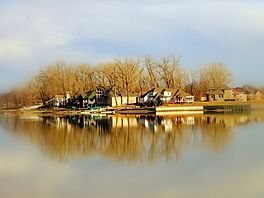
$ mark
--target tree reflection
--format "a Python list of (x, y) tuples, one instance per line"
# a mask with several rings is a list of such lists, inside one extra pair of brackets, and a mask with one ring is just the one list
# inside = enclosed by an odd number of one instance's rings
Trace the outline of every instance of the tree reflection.
[(141, 161), (153, 162), (161, 158), (168, 160), (177, 160), (181, 159), (185, 151), (191, 148), (198, 149), (204, 149), (216, 152), (221, 152), (231, 144), (233, 135), (232, 128), (238, 125), (245, 125), (252, 121), (264, 121), (264, 116), (260, 115), (211, 115), (189, 116), (169, 116), (165, 117), (151, 116), (112, 116), (108, 117), (94, 116), (78, 116), (55, 117), (39, 116), (31, 117), (16, 116), (8, 117), (0, 117), (0, 125), (18, 136), (28, 139), (34, 144), (38, 146), (44, 153), (60, 161), (67, 161), (76, 158), (88, 158), (97, 155), (116, 161), (134, 163)]

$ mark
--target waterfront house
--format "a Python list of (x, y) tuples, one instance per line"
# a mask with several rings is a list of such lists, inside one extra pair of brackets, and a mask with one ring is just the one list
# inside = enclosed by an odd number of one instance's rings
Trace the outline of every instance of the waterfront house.
[(131, 94), (127, 97), (126, 95), (122, 96), (118, 96), (118, 94), (115, 98), (114, 95), (110, 93), (111, 94), (110, 98), (111, 96), (111, 104), (108, 106), (117, 106), (129, 104), (136, 104), (137, 102), (137, 96), (135, 94)]
[(52, 101), (52, 106), (57, 107), (63, 107), (69, 103), (71, 98), (71, 94), (68, 90), (66, 93), (66, 95), (59, 95), (59, 94), (54, 96), (50, 101), (46, 101), (46, 104), (49, 103), (51, 104)]
[(237, 87), (233, 89), (233, 93), (234, 92), (236, 97), (236, 101), (240, 101), (244, 102), (247, 101), (248, 96), (243, 88), (239, 87)]
[(176, 103), (193, 102), (194, 100), (194, 96), (191, 95), (180, 89), (165, 88), (157, 87), (150, 90), (141, 96), (139, 97), (138, 102), (140, 105), (144, 105), (150, 103), (155, 103), (153, 104), (158, 105), (161, 103), (159, 102), (166, 103)]
[(243, 89), (245, 93), (247, 96), (247, 100), (250, 101), (254, 100), (254, 97), (257, 90), (256, 88), (246, 85), (242, 87), (244, 88)]
[(228, 87), (230, 86), (224, 85), (219, 88), (222, 92), (223, 90), (224, 96), (224, 101), (235, 101), (236, 99), (236, 95), (232, 88)]
[(65, 100), (64, 95), (55, 95), (55, 97), (53, 99), (53, 106), (57, 107), (64, 106), (64, 102)]
[(110, 89), (106, 89), (102, 87), (97, 86), (95, 90), (96, 94), (95, 100), (95, 104), (99, 106), (111, 106), (111, 95), (110, 91), (111, 93)]
[(197, 99), (198, 97), (198, 101), (205, 102), (203, 101), (207, 101), (207, 96), (205, 92), (201, 92), (199, 93)]
[(264, 94), (263, 90), (259, 89), (249, 86), (244, 86), (243, 91), (244, 89), (246, 96), (247, 94), (247, 100), (250, 101), (259, 101), (264, 100)]
[[(176, 95), (179, 90), (178, 89), (166, 88), (167, 89), (163, 89), (157, 96), (162, 102), (169, 102), (174, 98), (176, 98)], [(178, 97), (177, 99), (179, 100)]]
[(137, 96), (133, 93), (129, 93), (129, 95), (128, 97), (126, 92), (120, 92), (120, 91), (115, 94), (113, 90), (109, 89), (106, 89), (102, 87), (97, 87), (96, 90), (95, 104), (99, 106), (117, 106), (129, 104), (136, 104), (137, 100)]
[(226, 85), (225, 85), (218, 88), (213, 88), (209, 89), (206, 93), (207, 97), (207, 101), (214, 102), (218, 102), (231, 101), (235, 101), (236, 99), (236, 94), (231, 88)]
[(206, 92), (207, 100), (207, 101), (212, 102), (214, 101), (219, 102), (223, 102), (224, 100), (224, 92), (222, 90), (216, 89), (210, 89), (210, 90)]
[(178, 103), (193, 103), (194, 101), (194, 96), (193, 96), (190, 94), (180, 89), (176, 92), (175, 96), (177, 104)]
[(164, 88), (157, 87), (153, 88), (139, 97), (138, 99), (138, 103), (140, 104), (144, 104), (148, 101), (153, 100), (156, 96), (160, 95), (165, 88)]
[(256, 101), (260, 101), (264, 99), (264, 94), (261, 92), (263, 91), (257, 90), (254, 95), (254, 100)]
[(92, 90), (90, 91), (89, 91), (82, 93), (77, 97), (75, 101), (78, 107), (85, 108), (86, 108), (90, 105), (94, 104), (95, 102), (96, 95), (96, 91)]
[(135, 104), (137, 101), (137, 97), (135, 94), (131, 93), (129, 94), (128, 99), (126, 93), (118, 93), (114, 94), (114, 92), (112, 90), (103, 88), (101, 87), (96, 87), (96, 89), (89, 91), (79, 95), (79, 96), (77, 99), (79, 105), (77, 106), (83, 107), (87, 107), (91, 105), (104, 106), (116, 106), (128, 104)]

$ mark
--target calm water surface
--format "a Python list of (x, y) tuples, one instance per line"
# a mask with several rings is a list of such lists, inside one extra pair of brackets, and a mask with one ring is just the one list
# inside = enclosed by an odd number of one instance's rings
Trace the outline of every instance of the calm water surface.
[(80, 198), (86, 197), (97, 198), (142, 197), (146, 198), (175, 197), (264, 197), (264, 112), (253, 112), (245, 115), (217, 115), (171, 116), (158, 117), (152, 116), (70, 116), (62, 117), (40, 116), (24, 116), (0, 115), (0, 197), (8, 198), (49, 197), (53, 198), (61, 197), (65, 198), (69, 197)]

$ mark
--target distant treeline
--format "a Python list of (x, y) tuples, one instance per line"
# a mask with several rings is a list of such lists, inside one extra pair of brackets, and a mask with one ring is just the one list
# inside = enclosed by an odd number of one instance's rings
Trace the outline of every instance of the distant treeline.
[(188, 69), (182, 66), (179, 58), (172, 56), (156, 60), (151, 57), (147, 57), (140, 59), (131, 58), (119, 59), (95, 65), (89, 64), (68, 64), (62, 61), (49, 65), (39, 72), (34, 78), (30, 80), (23, 86), (12, 89), (10, 92), (2, 96), (0, 100), (0, 107), (19, 107), (32, 105), (42, 103), (52, 98), (56, 95), (65, 95), (69, 92), (74, 96), (92, 89), (99, 86), (105, 89), (112, 90), (118, 95), (141, 94), (153, 87), (180, 88), (195, 96), (202, 92), (204, 92), (213, 87), (216, 88), (231, 82), (231, 74), (227, 67), (222, 63), (212, 62), (193, 69)]

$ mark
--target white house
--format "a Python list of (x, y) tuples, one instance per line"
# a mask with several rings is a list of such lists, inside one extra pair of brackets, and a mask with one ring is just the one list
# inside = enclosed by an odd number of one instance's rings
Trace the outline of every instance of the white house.
[(164, 102), (173, 103), (186, 103), (184, 102), (190, 103), (194, 102), (194, 96), (191, 95), (180, 89), (162, 88), (158, 87), (150, 90), (144, 94), (140, 97), (139, 96), (138, 103), (140, 104), (144, 104), (149, 101), (156, 99), (159, 99)]
[(161, 94), (162, 92), (165, 88), (155, 87), (157, 88), (154, 88), (150, 90), (138, 98), (138, 102), (139, 104), (143, 104), (150, 100), (154, 99), (157, 95)]

